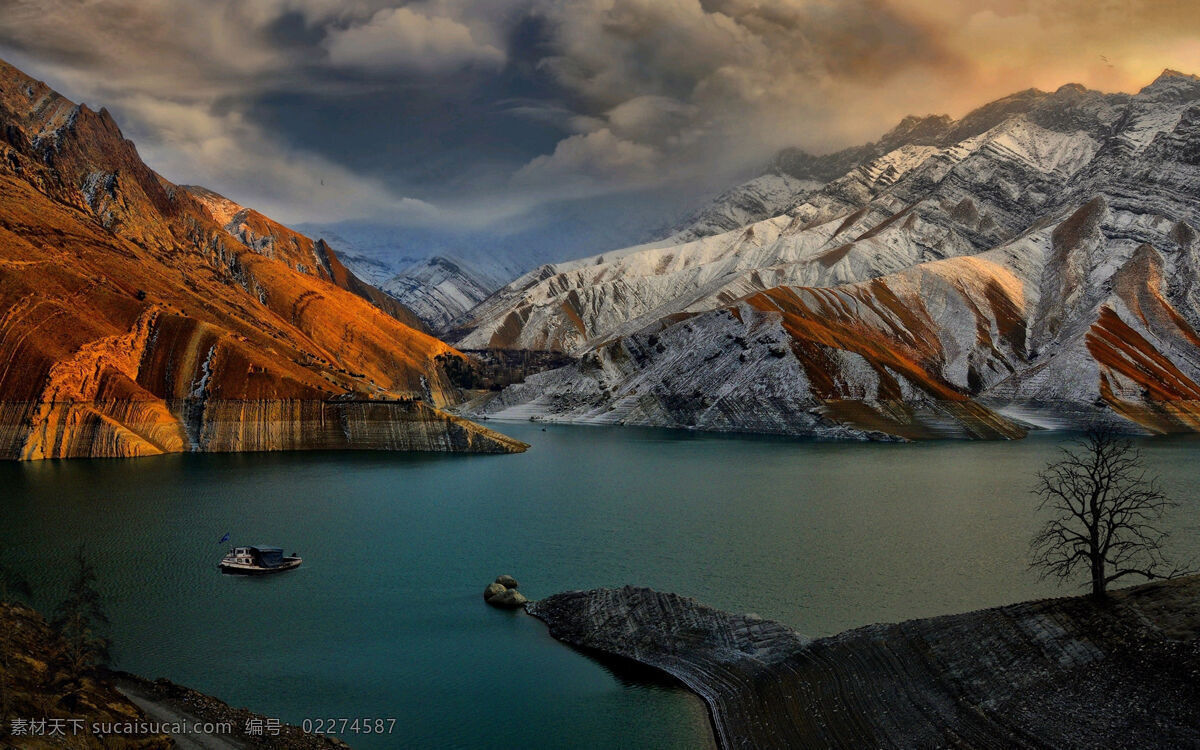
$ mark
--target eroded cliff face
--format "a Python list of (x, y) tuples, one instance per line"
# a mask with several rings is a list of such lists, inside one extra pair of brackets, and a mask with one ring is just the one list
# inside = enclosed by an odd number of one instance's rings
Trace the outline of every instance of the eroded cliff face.
[[(437, 358), (462, 355), (376, 306), (328, 249), (258, 215), (239, 211), (247, 228), (241, 236), (213, 217), (222, 213), (147, 169), (107, 113), (76, 106), (8, 65), (0, 63), (0, 120), (7, 126), (0, 147), (0, 457), (139, 456), (184, 450), (260, 450), (336, 447), (439, 450), (520, 451), (522, 445), (439, 410), (459, 397)], [(343, 425), (337, 433), (311, 428), (325, 417)]]
[(534, 377), (465, 412), (550, 420), (610, 422), (837, 437), (1019, 437), (1030, 426), (1079, 426), (1100, 420), (1154, 432), (1193, 431), (1200, 427), (1200, 300), (1197, 296), (1200, 169), (1193, 150), (1200, 131), (1200, 79), (1168, 72), (1137, 95), (1109, 95), (1069, 85), (1051, 94), (1030, 91), (986, 106), (957, 122), (939, 119), (898, 129), (891, 151), (855, 151), (849, 171), (804, 196), (786, 213), (722, 234), (657, 243), (539, 269), (500, 290), (470, 313), (462, 345), (559, 349), (579, 356), (579, 365)]
[(182, 399), (168, 401), (18, 402), (0, 401), (0, 448), (7, 456), (27, 460), (63, 457), (135, 457), (190, 451), (217, 452), (303, 450), (363, 450), (503, 453), (522, 452), (525, 444), (415, 400), (330, 401), (297, 399), (220, 400)]

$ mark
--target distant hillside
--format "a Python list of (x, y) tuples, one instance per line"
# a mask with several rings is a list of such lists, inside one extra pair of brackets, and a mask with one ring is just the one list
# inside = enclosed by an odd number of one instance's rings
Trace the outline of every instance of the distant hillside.
[[(109, 750), (168, 750), (179, 747), (172, 736), (162, 733), (179, 724), (221, 726), (210, 734), (180, 733), (191, 743), (187, 747), (225, 748), (236, 747), (281, 750), (317, 750), (348, 747), (335, 738), (303, 732), (299, 726), (281, 725), (278, 734), (247, 735), (245, 730), (250, 719), (266, 722), (267, 717), (232, 707), (215, 698), (161, 679), (153, 681), (101, 668), (76, 672), (63, 663), (61, 638), (36, 611), (21, 605), (0, 601), (0, 627), (6, 635), (0, 642), (0, 659), (7, 668), (5, 715), (0, 715), (0, 746), (34, 750), (54, 748), (105, 748)], [(100, 736), (92, 730), (118, 726), (122, 731)], [(33, 727), (30, 720), (46, 721)]]

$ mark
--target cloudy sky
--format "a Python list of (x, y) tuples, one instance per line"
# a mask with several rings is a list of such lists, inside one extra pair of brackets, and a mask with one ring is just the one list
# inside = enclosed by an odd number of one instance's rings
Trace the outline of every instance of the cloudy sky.
[(291, 223), (357, 218), (423, 225), (501, 226), (562, 199), (604, 199), (724, 188), (787, 145), (826, 151), (871, 140), (908, 113), (962, 115), (973, 106), (1030, 86), (1049, 90), (1069, 81), (1104, 90), (1135, 91), (1167, 67), (1200, 73), (1200, 15), (1193, 0), (420, 0), (409, 2), (378, 0), (0, 0), (0, 55), (74, 99), (110, 108), (151, 165), (176, 182), (203, 184)]

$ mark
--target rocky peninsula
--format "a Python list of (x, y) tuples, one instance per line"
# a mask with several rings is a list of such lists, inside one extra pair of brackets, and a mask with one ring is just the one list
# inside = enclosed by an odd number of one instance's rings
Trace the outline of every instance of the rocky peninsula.
[(904, 748), (927, 747), (997, 748), (1195, 747), (1200, 741), (1200, 575), (1116, 591), (1103, 606), (1083, 597), (1032, 601), (968, 613), (863, 627), (818, 640), (807, 639), (781, 623), (719, 611), (678, 595), (631, 587), (561, 593), (528, 605), (527, 610), (547, 624), (552, 636), (577, 648), (628, 659), (669, 673), (706, 701), (718, 743), (725, 748)]

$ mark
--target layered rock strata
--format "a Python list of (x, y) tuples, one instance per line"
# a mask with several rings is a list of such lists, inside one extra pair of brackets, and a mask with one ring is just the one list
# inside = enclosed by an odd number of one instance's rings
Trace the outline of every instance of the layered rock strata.
[(1200, 576), (1120, 590), (1105, 607), (1083, 598), (1035, 601), (964, 614), (865, 627), (810, 642), (780, 623), (714, 610), (682, 597), (633, 587), (562, 593), (527, 605), (527, 611), (546, 622), (553, 636), (573, 646), (633, 660), (673, 675), (707, 702), (719, 745), (728, 748), (999, 748), (1192, 747), (1200, 740)]
[(443, 364), (461, 353), (402, 321), (411, 317), (399, 304), (348, 274), (331, 250), (214, 194), (173, 185), (147, 167), (108, 113), (74, 104), (8, 65), (0, 62), (0, 122), (6, 127), (0, 145), (0, 458), (143, 455), (184, 450), (262, 450), (335, 447), (509, 452), (524, 446), (440, 410), (460, 397)]
[(1101, 420), (1148, 432), (1195, 431), (1200, 425), (1200, 303), (1195, 292), (1200, 271), (1200, 169), (1193, 148), (1200, 131), (1200, 79), (1168, 71), (1136, 95), (1105, 94), (1069, 84), (1052, 93), (1024, 92), (984, 107), (960, 121), (938, 118), (902, 127), (878, 145), (821, 163), (821, 169), (846, 169), (785, 212), (723, 233), (669, 240), (536, 269), (493, 294), (462, 320), (461, 345), (560, 350), (579, 356), (579, 364), (535, 377), (469, 412), (477, 415), (859, 438), (1016, 437), (1030, 426), (1078, 426)]

